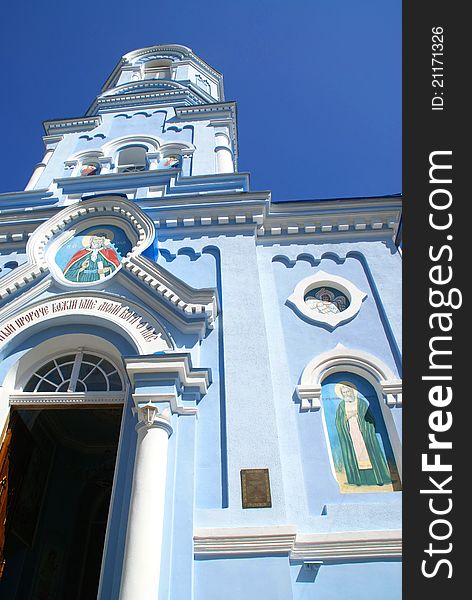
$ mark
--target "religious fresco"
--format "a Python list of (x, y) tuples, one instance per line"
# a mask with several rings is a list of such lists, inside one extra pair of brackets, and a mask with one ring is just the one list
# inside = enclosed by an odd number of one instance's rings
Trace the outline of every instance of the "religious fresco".
[(100, 171), (100, 169), (98, 165), (93, 163), (89, 163), (87, 164), (83, 164), (80, 169), (80, 176), (87, 176), (98, 175)]
[(164, 157), (160, 160), (158, 164), (158, 168), (160, 169), (179, 168), (180, 164), (180, 157), (177, 155), (171, 155)]
[(336, 289), (331, 287), (319, 287), (309, 291), (304, 298), (306, 305), (314, 312), (320, 314), (336, 314), (344, 311), (350, 305), (348, 298), (343, 293)]
[(351, 373), (336, 373), (326, 379), (322, 386), (322, 403), (335, 474), (342, 493), (396, 491), (401, 489), (400, 479), (378, 399), (374, 389), (367, 381)]
[(103, 280), (111, 276), (121, 266), (121, 260), (131, 249), (131, 243), (119, 227), (110, 226), (108, 227), (93, 227), (76, 234), (63, 245), (56, 254), (55, 260), (63, 275), (68, 281), (77, 283), (92, 282)]

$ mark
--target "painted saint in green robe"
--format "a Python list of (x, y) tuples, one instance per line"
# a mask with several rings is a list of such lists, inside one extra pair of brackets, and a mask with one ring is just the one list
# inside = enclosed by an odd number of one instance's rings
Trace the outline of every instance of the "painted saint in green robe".
[(120, 259), (116, 251), (107, 237), (98, 235), (86, 235), (82, 241), (84, 248), (75, 253), (69, 261), (63, 271), (65, 278), (74, 282), (91, 282), (98, 281), (103, 279), (115, 271), (120, 265)]
[(384, 454), (376, 434), (376, 427), (374, 417), (366, 400), (360, 397), (354, 384), (347, 382), (341, 382), (335, 386), (336, 395), (342, 400), (337, 408), (335, 422), (348, 484), (360, 486), (365, 485), (378, 485), (391, 484), (392, 481)]

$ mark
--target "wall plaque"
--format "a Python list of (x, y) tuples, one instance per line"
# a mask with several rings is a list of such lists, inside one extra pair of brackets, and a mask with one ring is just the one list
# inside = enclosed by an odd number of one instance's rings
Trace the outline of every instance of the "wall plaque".
[(242, 503), (242, 508), (269, 508), (272, 506), (271, 501), (269, 474), (269, 469), (242, 469), (240, 473), (241, 477)]

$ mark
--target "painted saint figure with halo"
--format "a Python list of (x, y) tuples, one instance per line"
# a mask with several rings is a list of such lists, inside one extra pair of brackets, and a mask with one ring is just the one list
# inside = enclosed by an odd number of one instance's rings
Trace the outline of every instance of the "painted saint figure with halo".
[(376, 426), (374, 417), (366, 400), (359, 395), (356, 386), (352, 383), (344, 381), (335, 385), (335, 393), (341, 400), (336, 411), (335, 423), (348, 484), (360, 486), (365, 485), (383, 485), (392, 483), (391, 477), (385, 457), (376, 434)]
[(65, 278), (72, 282), (94, 282), (104, 279), (116, 270), (120, 265), (120, 258), (116, 250), (112, 244), (113, 235), (112, 233), (96, 231), (89, 235), (85, 235), (82, 240), (83, 248), (75, 252), (64, 268), (63, 273)]

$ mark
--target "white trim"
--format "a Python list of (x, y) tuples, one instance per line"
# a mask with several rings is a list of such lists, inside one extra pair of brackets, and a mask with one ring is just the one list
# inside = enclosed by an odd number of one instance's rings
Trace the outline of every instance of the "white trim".
[(401, 557), (402, 537), (400, 530), (390, 530), (301, 534), (293, 526), (274, 526), (276, 527), (196, 529), (194, 533), (194, 556), (218, 556), (227, 555), (234, 556), (247, 555), (288, 554), (291, 560), (321, 560), (340, 561), (366, 559), (380, 559), (392, 557)]
[(82, 393), (72, 392), (68, 393), (48, 392), (36, 392), (32, 393), (24, 392), (17, 392), (10, 395), (10, 405), (15, 406), (20, 406), (25, 405), (30, 406), (38, 406), (42, 407), (49, 406), (65, 405), (69, 406), (76, 405), (105, 405), (116, 404), (120, 405), (124, 403), (126, 395), (125, 391), (119, 391), (115, 392), (101, 392), (97, 393), (93, 392)]
[[(167, 352), (154, 357), (132, 357), (124, 359), (127, 372), (132, 385), (134, 385), (136, 374), (150, 373), (154, 375), (166, 374), (178, 380), (177, 387), (197, 390), (200, 397), (205, 395), (211, 382), (209, 369), (196, 369), (192, 367), (190, 354), (186, 352)], [(133, 393), (132, 397), (136, 407), (151, 403), (169, 403), (172, 413), (183, 415), (195, 415), (198, 411), (195, 405), (183, 406), (179, 391), (175, 392), (163, 391), (157, 391), (152, 393)]]
[(9, 331), (8, 336), (0, 343), (0, 347), (8, 343), (21, 333), (34, 326), (39, 330), (49, 326), (55, 322), (59, 322), (72, 318), (76, 320), (79, 318), (90, 323), (106, 321), (109, 329), (117, 331), (126, 337), (141, 354), (150, 354), (171, 348), (173, 344), (168, 334), (164, 328), (147, 309), (135, 302), (122, 297), (101, 292), (80, 292), (52, 296), (32, 304), (1, 322), (0, 331)]
[[(301, 280), (296, 286), (291, 296), (287, 299), (286, 303), (296, 312), (312, 323), (325, 325), (331, 330), (353, 319), (358, 313), (367, 294), (358, 289), (353, 283), (344, 278), (324, 272), (320, 270), (314, 274)], [(334, 314), (323, 314), (317, 313), (309, 308), (305, 301), (306, 294), (313, 289), (324, 286), (334, 288), (345, 294), (349, 302), (349, 306), (344, 311)]]
[[(151, 245), (155, 237), (155, 230), (152, 220), (134, 203), (119, 196), (111, 194), (107, 196), (85, 200), (65, 208), (40, 225), (31, 235), (26, 246), (27, 262), (13, 270), (7, 277), (2, 278), (0, 289), (0, 298), (5, 298), (44, 273), (51, 271), (57, 280), (57, 270), (53, 265), (54, 261), (48, 259), (51, 248), (46, 248), (51, 240), (62, 232), (68, 232), (76, 220), (83, 228), (96, 225), (103, 226), (110, 223), (111, 218), (128, 233), (134, 233), (131, 240), (133, 247), (126, 257), (130, 258), (138, 255)], [(84, 287), (88, 289), (95, 283), (72, 284), (60, 276), (59, 280), (62, 286), (77, 288)], [(113, 274), (114, 275), (121, 269), (117, 269)]]
[[(345, 372), (357, 374), (371, 384), (378, 397), (380, 406), (388, 436), (390, 441), (400, 478), (402, 478), (402, 449), (400, 437), (391, 413), (391, 408), (402, 405), (402, 380), (396, 377), (392, 371), (381, 361), (372, 355), (362, 351), (350, 349), (339, 344), (332, 350), (321, 354), (310, 361), (303, 371), (300, 382), (296, 387), (296, 393), (301, 402), (300, 411), (320, 410), (321, 406), (322, 384), (325, 378), (336, 372)], [(323, 426), (329, 450), (331, 469), (335, 477), (335, 472), (330, 447), (326, 421), (323, 414)]]
[(134, 378), (136, 374), (147, 373), (157, 374), (158, 373), (174, 373), (178, 374), (181, 385), (194, 388), (198, 388), (199, 393), (202, 395), (206, 394), (210, 384), (209, 373), (206, 369), (201, 369), (194, 371), (191, 366), (188, 353), (183, 353), (178, 357), (172, 351), (150, 358), (125, 358), (126, 369), (131, 381), (134, 382)]
[(366, 379), (384, 397), (385, 403), (389, 406), (401, 405), (402, 399), (402, 383), (384, 363), (372, 355), (362, 351), (350, 349), (338, 344), (334, 349), (319, 355), (311, 360), (303, 371), (300, 382), (296, 389), (297, 396), (301, 401), (301, 410), (319, 409), (321, 405), (321, 389), (322, 381), (332, 373), (345, 371), (354, 373)]

